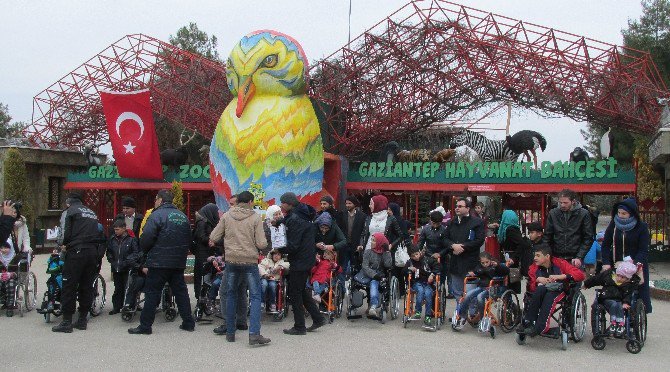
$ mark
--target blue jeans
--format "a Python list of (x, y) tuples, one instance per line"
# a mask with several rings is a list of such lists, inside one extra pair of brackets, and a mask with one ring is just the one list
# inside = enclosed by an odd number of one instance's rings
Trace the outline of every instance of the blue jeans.
[(455, 274), (451, 274), (450, 276), (452, 281), (451, 283), (452, 289), (452, 293), (455, 298), (455, 299), (458, 304), (458, 300), (462, 297), (464, 289), (464, 277)]
[(277, 292), (277, 281), (263, 278), (261, 280), (261, 292), (263, 297), (263, 301), (268, 301), (270, 306), (276, 304)]
[(259, 335), (261, 326), (260, 322), (261, 312), (261, 291), (260, 276), (257, 265), (242, 265), (226, 263), (224, 274), (226, 277), (226, 289), (227, 297), (226, 320), (227, 334), (234, 334), (236, 329), (236, 316), (239, 282), (243, 280), (247, 281), (250, 300), (250, 316), (249, 335)]
[(212, 281), (211, 286), (208, 292), (208, 299), (211, 300), (215, 300), (221, 284), (222, 280), (222, 276), (218, 275), (217, 275), (215, 279)]
[(624, 322), (624, 312), (622, 302), (617, 300), (607, 299), (602, 302), (604, 306), (611, 317), (613, 321), (620, 322)]
[(320, 283), (316, 281), (315, 280), (312, 284), (313, 292), (316, 294), (320, 295), (329, 288), (329, 284), (328, 282), (322, 283)]
[(369, 284), (370, 294), (370, 305), (375, 307), (379, 305), (379, 281), (375, 280), (371, 280)]
[(433, 300), (434, 290), (431, 284), (429, 284), (426, 282), (415, 282), (412, 286), (412, 290), (416, 292), (415, 305), (415, 311), (420, 314), (422, 307), (422, 303), (425, 299), (426, 303), (426, 316), (432, 316), (433, 312)]
[[(478, 306), (478, 311), (483, 312), (484, 305), (489, 293), (488, 289), (483, 287), (478, 287), (473, 289), (468, 292), (463, 300), (459, 309), (459, 313), (460, 317), (465, 318), (470, 307), (471, 302), (476, 299)], [(468, 315), (474, 315), (473, 313)]]

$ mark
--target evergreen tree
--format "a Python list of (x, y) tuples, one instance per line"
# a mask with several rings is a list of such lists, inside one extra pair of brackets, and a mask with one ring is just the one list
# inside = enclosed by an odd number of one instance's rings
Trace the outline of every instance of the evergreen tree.
[(182, 212), (185, 211), (185, 207), (182, 187), (182, 183), (175, 180), (175, 181), (172, 182), (172, 187), (171, 189), (174, 196), (173, 201), (173, 203), (177, 209), (181, 210)]
[(25, 162), (19, 150), (12, 148), (7, 151), (4, 163), (4, 199), (9, 199), (22, 202), (22, 207), (19, 212), (25, 216), (30, 228), (33, 224), (32, 195), (30, 195), (28, 190), (29, 186)]

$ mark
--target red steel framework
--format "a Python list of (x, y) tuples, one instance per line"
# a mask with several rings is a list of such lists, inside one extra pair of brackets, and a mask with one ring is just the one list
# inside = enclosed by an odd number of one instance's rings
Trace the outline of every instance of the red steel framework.
[[(557, 114), (602, 125), (629, 129), (636, 132), (650, 133), (658, 127), (661, 108), (657, 98), (667, 97), (666, 89), (649, 54), (605, 43), (441, 0), (417, 0), (409, 3), (312, 67), (309, 93), (323, 112), (334, 146), (330, 151), (350, 156), (377, 149), (386, 141), (402, 139), (427, 129), (434, 123), (452, 123), (469, 113), (494, 109), (506, 101), (542, 113)], [(128, 90), (146, 88), (151, 89), (154, 111), (210, 138), (220, 114), (231, 98), (225, 79), (225, 66), (192, 54), (146, 35), (127, 35), (36, 96), (34, 100), (33, 125), (25, 132), (35, 143), (51, 147), (59, 146), (76, 147), (88, 142), (102, 144), (108, 140), (98, 94), (100, 90)]]
[(32, 125), (24, 132), (35, 144), (48, 147), (80, 147), (86, 143), (103, 144), (109, 141), (99, 96), (99, 92), (104, 90), (129, 91), (148, 88), (151, 92), (153, 111), (207, 137), (211, 137), (218, 118), (228, 102), (232, 99), (227, 85), (224, 65), (185, 51), (170, 44), (142, 34), (125, 36), (34, 97)]

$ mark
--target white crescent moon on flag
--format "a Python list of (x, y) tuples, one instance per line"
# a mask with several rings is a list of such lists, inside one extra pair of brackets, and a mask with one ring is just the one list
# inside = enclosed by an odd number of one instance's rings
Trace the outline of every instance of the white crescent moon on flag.
[(118, 117), (116, 123), (116, 130), (117, 134), (121, 139), (120, 130), (121, 124), (126, 120), (132, 120), (136, 122), (140, 128), (140, 135), (138, 139), (142, 138), (144, 130), (143, 122), (139, 115), (133, 112), (122, 112)]

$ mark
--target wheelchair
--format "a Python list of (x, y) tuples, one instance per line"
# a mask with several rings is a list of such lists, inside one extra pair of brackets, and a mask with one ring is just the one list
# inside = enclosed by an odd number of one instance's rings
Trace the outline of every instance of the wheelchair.
[[(441, 282), (439, 271), (436, 275), (432, 284), (434, 288), (433, 311), (433, 317), (431, 326), (424, 325), (424, 328), (428, 330), (435, 331), (440, 330), (446, 319), (446, 313), (445, 309), (447, 299), (446, 288), (445, 284)], [(416, 306), (416, 293), (412, 289), (412, 279), (413, 275), (409, 273), (405, 281), (406, 291), (405, 289), (403, 317), (402, 319), (403, 325), (406, 328), (410, 322), (423, 319), (414, 319), (412, 316), (414, 310)]]
[(93, 301), (90, 310), (90, 314), (93, 318), (99, 316), (102, 312), (106, 303), (106, 282), (102, 275), (98, 273), (93, 283)]
[(35, 274), (30, 269), (33, 256), (31, 252), (20, 252), (21, 257), (15, 267), (16, 269), (16, 284), (13, 295), (14, 301), (14, 305), (20, 316), (23, 317), (25, 312), (35, 309), (36, 305), (37, 282)]
[[(584, 338), (586, 327), (587, 307), (586, 300), (581, 290), (581, 282), (564, 283), (563, 290), (563, 296), (556, 302), (552, 311), (551, 310), (549, 321), (554, 320), (558, 326), (552, 328), (545, 334), (540, 334), (540, 336), (561, 340), (561, 349), (567, 350), (569, 339), (573, 340), (576, 343), (581, 342)], [(524, 310), (524, 314), (530, 301), (532, 293), (526, 291), (523, 298)], [(522, 333), (517, 333), (516, 338), (516, 342), (520, 345), (525, 345), (527, 336)]]
[(141, 290), (135, 294), (135, 299), (133, 307), (126, 303), (126, 300), (128, 297), (129, 292), (133, 289), (135, 285), (138, 280), (144, 280), (139, 275), (136, 269), (131, 269), (129, 274), (124, 293), (124, 305), (121, 311), (121, 316), (122, 320), (126, 322), (130, 322), (133, 320), (140, 305), (145, 300), (141, 296)]
[[(379, 282), (380, 302), (379, 308), (380, 314), (375, 318), (383, 324), (387, 322), (389, 315), (391, 319), (396, 319), (399, 314), (399, 308), (400, 294), (398, 279), (390, 273), (388, 269), (384, 276)], [(365, 298), (370, 298), (370, 288), (369, 283), (365, 284), (361, 283), (355, 279), (355, 275), (352, 275), (349, 285), (348, 303), (347, 312), (347, 319), (353, 320), (362, 318), (362, 315), (357, 315), (355, 310), (362, 306)]]
[(321, 301), (319, 305), (320, 312), (325, 315), (329, 322), (332, 323), (334, 319), (340, 317), (343, 309), (344, 295), (343, 285), (337, 278), (337, 273), (331, 270), (329, 277), (329, 281), (328, 290), (321, 294)]
[[(287, 317), (289, 309), (288, 294), (288, 283), (287, 274), (283, 268), (280, 272), (280, 278), (277, 282), (277, 290), (275, 303), (276, 305), (276, 311), (267, 311), (267, 313), (272, 315), (274, 321), (278, 322), (282, 320)], [(266, 309), (270, 309), (269, 302), (270, 301), (266, 301), (265, 306)]]
[[(645, 343), (647, 334), (647, 328), (646, 309), (643, 301), (639, 300), (637, 290), (632, 295), (632, 302), (631, 306), (628, 310), (624, 309), (625, 329), (622, 339), (626, 341), (626, 348), (630, 353), (635, 354), (639, 353), (642, 349)], [(592, 305), (591, 318), (591, 322), (593, 337), (591, 341), (592, 347), (596, 350), (603, 350), (606, 346), (606, 339), (617, 338), (608, 332), (607, 311), (602, 303), (603, 289), (596, 289), (596, 299)]]
[(194, 314), (194, 318), (196, 322), (206, 321), (211, 323), (211, 319), (202, 319), (206, 316), (210, 316), (217, 311), (217, 304), (216, 297), (214, 300), (210, 300), (208, 296), (216, 274), (212, 269), (213, 268), (210, 262), (205, 262), (202, 269), (207, 273), (201, 277), (201, 287), (197, 302), (195, 306)]
[[(466, 322), (482, 333), (489, 333), (492, 339), (496, 337), (498, 326), (504, 333), (508, 333), (515, 329), (521, 318), (521, 313), (519, 301), (515, 292), (511, 289), (507, 289), (508, 283), (508, 277), (495, 277), (490, 280), (486, 289), (488, 296), (484, 304), (483, 312), (479, 310), (478, 300), (473, 299), (470, 304), (467, 315)], [(464, 292), (462, 297), (458, 301), (452, 320), (456, 320), (460, 319), (459, 312), (468, 290), (473, 290), (477, 285), (480, 280), (476, 277), (469, 276), (464, 278)], [(456, 321), (452, 321), (452, 330), (457, 331)]]

